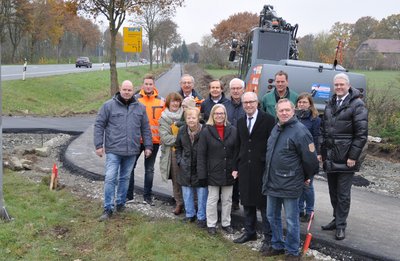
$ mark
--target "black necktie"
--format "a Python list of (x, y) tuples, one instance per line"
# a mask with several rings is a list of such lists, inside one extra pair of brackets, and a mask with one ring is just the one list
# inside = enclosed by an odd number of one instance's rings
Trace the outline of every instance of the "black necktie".
[(254, 117), (248, 117), (248, 127), (247, 125), (248, 129), (248, 130), (250, 134), (251, 126), (251, 122), (253, 118)]
[(338, 107), (339, 107), (342, 101), (342, 99), (338, 99), (336, 104), (337, 106)]

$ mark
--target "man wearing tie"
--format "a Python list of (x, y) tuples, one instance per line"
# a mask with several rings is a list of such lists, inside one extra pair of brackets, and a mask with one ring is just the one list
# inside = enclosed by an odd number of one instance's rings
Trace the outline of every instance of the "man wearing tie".
[(241, 202), (243, 206), (245, 215), (245, 224), (244, 222), (245, 231), (242, 236), (234, 240), (235, 243), (243, 243), (257, 239), (256, 229), (257, 217), (257, 208), (261, 211), (264, 239), (260, 251), (264, 252), (269, 248), (271, 240), (271, 232), (270, 225), (266, 216), (266, 198), (262, 193), (262, 179), (265, 168), (265, 157), (267, 146), (267, 141), (271, 131), (275, 123), (274, 117), (262, 111), (257, 109), (258, 101), (257, 95), (253, 92), (245, 92), (242, 97), (242, 103), (246, 115), (238, 120), (237, 127), (239, 150), (238, 156), (234, 170), (237, 170), (235, 178), (240, 175), (239, 187), (241, 198)]
[(335, 238), (342, 241), (345, 237), (345, 231), (347, 224), (346, 220), (350, 211), (351, 190), (352, 180), (355, 172), (359, 170), (362, 161), (360, 158), (363, 149), (367, 141), (368, 129), (368, 112), (363, 101), (360, 98), (360, 92), (356, 89), (351, 87), (349, 79), (347, 75), (342, 72), (334, 76), (334, 94), (325, 109), (321, 127), (323, 140), (321, 144), (321, 153), (324, 169), (327, 173), (329, 189), (330, 199), (333, 210), (333, 219), (329, 224), (322, 226), (322, 230), (336, 230)]

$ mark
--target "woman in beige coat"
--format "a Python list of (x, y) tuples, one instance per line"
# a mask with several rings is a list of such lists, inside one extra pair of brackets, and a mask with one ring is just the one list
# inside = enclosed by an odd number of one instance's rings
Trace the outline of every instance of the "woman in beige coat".
[(181, 214), (183, 209), (182, 187), (177, 182), (177, 177), (179, 170), (179, 168), (176, 162), (175, 149), (175, 143), (182, 117), (183, 113), (182, 104), (182, 98), (179, 94), (174, 92), (169, 94), (166, 98), (166, 109), (163, 111), (159, 120), (159, 130), (161, 141), (161, 147), (160, 170), (163, 181), (167, 182), (170, 178), (172, 180), (173, 192), (173, 196), (176, 202), (176, 206), (173, 212), (176, 215)]

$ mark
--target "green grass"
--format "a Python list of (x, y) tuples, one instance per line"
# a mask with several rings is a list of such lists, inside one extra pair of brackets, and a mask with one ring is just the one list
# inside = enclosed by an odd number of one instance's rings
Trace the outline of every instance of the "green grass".
[(101, 223), (97, 221), (102, 208), (100, 202), (92, 202), (87, 199), (71, 194), (67, 188), (59, 191), (49, 191), (47, 184), (30, 182), (23, 174), (5, 171), (4, 176), (4, 192), (7, 210), (15, 219), (6, 223), (0, 220), (0, 260), (101, 260), (262, 260), (260, 254), (243, 245), (237, 245), (219, 236), (215, 237), (209, 236), (205, 230), (198, 229), (195, 225), (187, 224), (169, 219), (155, 218), (150, 218), (135, 212), (126, 212), (114, 216), (109, 222)]
[(233, 74), (233, 75), (237, 75), (238, 71), (237, 69), (233, 69), (229, 70), (225, 69), (205, 69), (205, 71), (209, 74), (215, 79), (219, 79), (223, 76)]
[[(20, 80), (3, 81), (2, 85), (3, 93), (3, 114), (20, 114), (24, 112), (36, 115), (64, 115), (80, 113), (92, 113), (98, 110), (102, 103), (109, 98), (110, 75), (109, 71), (93, 71), (95, 72), (79, 73), (37, 78), (29, 78), (24, 81)], [(118, 78), (120, 83), (127, 78), (132, 81), (137, 89), (139, 90), (143, 75), (149, 72), (149, 66), (138, 66), (118, 69)], [(166, 67), (153, 70), (156, 75), (167, 69)]]
[[(400, 97), (400, 72), (396, 71), (354, 71), (354, 72), (363, 74), (366, 76), (367, 84), (367, 88), (370, 90), (375, 89), (383, 92), (382, 95), (396, 96)], [(368, 92), (367, 95), (368, 97)]]

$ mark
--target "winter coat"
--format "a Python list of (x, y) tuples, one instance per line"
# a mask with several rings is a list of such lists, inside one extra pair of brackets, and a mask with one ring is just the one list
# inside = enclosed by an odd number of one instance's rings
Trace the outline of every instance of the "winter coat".
[(200, 187), (199, 180), (197, 169), (197, 154), (199, 138), (201, 131), (195, 135), (193, 145), (191, 142), (188, 131), (188, 127), (185, 123), (179, 130), (178, 135), (176, 141), (176, 153), (177, 163), (180, 168), (180, 171), (178, 177), (178, 182), (181, 186), (194, 187)]
[(118, 98), (120, 94), (118, 92), (114, 97), (103, 104), (99, 111), (94, 124), (94, 144), (96, 149), (104, 147), (106, 153), (111, 153), (122, 156), (139, 155), (141, 145), (140, 142), (142, 136), (146, 150), (147, 149), (152, 149), (151, 133), (148, 119), (146, 113), (146, 108), (135, 99), (128, 105), (123, 104)]
[(159, 130), (161, 141), (161, 149), (160, 163), (159, 163), (162, 180), (166, 182), (170, 178), (171, 164), (172, 150), (174, 149), (176, 138), (178, 133), (179, 127), (176, 126), (175, 122), (180, 121), (184, 110), (180, 109), (173, 117), (168, 115), (169, 110), (167, 109), (161, 114), (161, 118), (159, 120)]
[(235, 103), (232, 99), (231, 101), (230, 99), (229, 104), (225, 105), (226, 107), (228, 116), (228, 120), (233, 126), (237, 127), (237, 124), (238, 120), (246, 115), (241, 102), (237, 103)]
[(307, 128), (310, 132), (313, 138), (314, 144), (316, 148), (317, 152), (317, 155), (320, 155), (320, 141), (319, 141), (321, 134), (320, 128), (321, 126), (321, 118), (319, 117), (312, 118), (312, 112), (309, 110), (296, 110), (296, 115), (300, 122), (307, 127)]
[(236, 146), (237, 131), (235, 127), (229, 124), (225, 126), (224, 135), (224, 139), (222, 140), (219, 135), (215, 126), (210, 125), (206, 125), (200, 134), (197, 152), (197, 170), (200, 179), (208, 179), (208, 185), (215, 186), (226, 186), (233, 185), (234, 181), (232, 174), (237, 149)]
[[(360, 98), (360, 92), (354, 88), (350, 88), (349, 93), (338, 109), (336, 105), (336, 95), (333, 95), (326, 107), (322, 122), (322, 135), (323, 141), (321, 145), (321, 154), (325, 172), (352, 172), (359, 171), (362, 162), (361, 157), (363, 149), (367, 142), (368, 130), (368, 112), (363, 101)], [(356, 160), (356, 165), (350, 168), (346, 165), (348, 159)]]
[(263, 194), (283, 198), (299, 198), (303, 190), (304, 181), (310, 178), (308, 175), (317, 173), (319, 166), (312, 136), (305, 126), (299, 122), (295, 116), (282, 125), (278, 124), (274, 127), (268, 140), (266, 159), (266, 167), (263, 179)]
[(153, 93), (153, 94), (149, 96), (146, 95), (143, 89), (141, 89), (139, 93), (135, 95), (135, 98), (146, 107), (146, 110), (151, 130), (153, 144), (160, 144), (159, 126), (159, 122), (158, 122), (161, 116), (162, 111), (164, 110), (165, 106), (164, 98), (158, 96), (158, 91), (155, 87)]
[(216, 103), (211, 99), (211, 95), (209, 95), (209, 97), (201, 103), (201, 106), (200, 110), (202, 117), (202, 118), (206, 123), (208, 119), (209, 118), (212, 107), (216, 104), (223, 104), (226, 108), (229, 106), (230, 101), (225, 97), (224, 93), (222, 93), (221, 99)]
[[(268, 93), (263, 96), (261, 106), (262, 104), (262, 110), (270, 114), (274, 117), (276, 118), (276, 108), (275, 110), (276, 102), (276, 98), (278, 95), (275, 87), (271, 92)], [(287, 87), (287, 92), (285, 98), (289, 99), (293, 104), (296, 104), (296, 102), (298, 95), (296, 92), (288, 88)]]
[(237, 127), (239, 150), (235, 170), (238, 170), (239, 174), (239, 186), (241, 203), (245, 206), (257, 206), (265, 208), (265, 197), (262, 193), (262, 179), (265, 168), (265, 158), (267, 147), (267, 142), (270, 135), (271, 131), (275, 124), (275, 119), (270, 115), (260, 110), (259, 111), (250, 135), (247, 126), (247, 117), (239, 118)]

